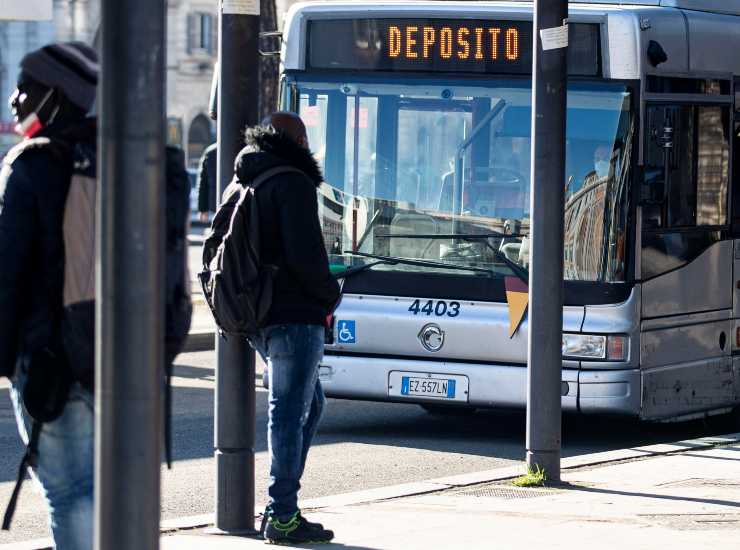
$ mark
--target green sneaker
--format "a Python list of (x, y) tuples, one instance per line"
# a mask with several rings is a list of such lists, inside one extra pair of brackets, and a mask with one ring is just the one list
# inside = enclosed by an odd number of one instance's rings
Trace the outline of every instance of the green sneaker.
[[(259, 531), (260, 537), (264, 538), (265, 529), (267, 524), (267, 520), (269, 516), (267, 509), (264, 513), (260, 514), (261, 520)], [(311, 522), (303, 517), (301, 511), (298, 512), (299, 516), (304, 519), (307, 527), (314, 530), (323, 531), (324, 527), (321, 523), (317, 522)]]
[(308, 522), (298, 511), (287, 522), (281, 522), (273, 517), (268, 517), (264, 524), (263, 537), (268, 543), (277, 544), (326, 543), (331, 541), (334, 537), (334, 533), (330, 530), (324, 529), (321, 524)]

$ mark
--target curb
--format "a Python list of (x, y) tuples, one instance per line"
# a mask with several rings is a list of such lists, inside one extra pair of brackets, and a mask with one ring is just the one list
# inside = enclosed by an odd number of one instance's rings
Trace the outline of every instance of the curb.
[(53, 540), (50, 538), (35, 539), (19, 542), (4, 544), (0, 545), (0, 550), (52, 550), (53, 546)]
[[(520, 476), (523, 472), (522, 464), (497, 469), (415, 482), (300, 501), (301, 507), (305, 510), (313, 510), (362, 504), (399, 498), (417, 496), (467, 486), (506, 480)], [(689, 451), (704, 450), (740, 442), (740, 432), (730, 434), (604, 452), (564, 458), (561, 462), (561, 470), (577, 470), (581, 468), (667, 456)], [(160, 532), (164, 534), (207, 527), (214, 524), (214, 514), (205, 514), (161, 521)], [(0, 545), (0, 550), (51, 550), (51, 538), (44, 538), (4, 545)]]

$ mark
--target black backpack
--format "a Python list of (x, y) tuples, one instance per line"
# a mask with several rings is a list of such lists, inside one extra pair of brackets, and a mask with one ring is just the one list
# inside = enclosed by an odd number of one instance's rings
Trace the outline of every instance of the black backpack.
[[(62, 313), (61, 330), (63, 346), (75, 379), (90, 391), (94, 391), (95, 263), (95, 206), (98, 183), (94, 163), (75, 161), (65, 207), (63, 231), (65, 246), (64, 308)], [(165, 355), (163, 359), (166, 375), (170, 376), (172, 363), (183, 348), (188, 335), (192, 312), (192, 306), (187, 287), (187, 226), (190, 186), (184, 163), (184, 153), (176, 147), (167, 147), (165, 171), (166, 240), (165, 277)]]
[[(69, 377), (90, 391), (94, 392), (95, 356), (94, 352), (95, 336), (95, 211), (97, 187), (94, 147), (77, 144), (72, 147), (72, 171), (65, 206), (63, 233), (65, 245), (65, 268), (62, 311), (60, 325), (63, 356), (47, 357), (47, 352), (40, 354), (42, 359), (33, 358), (37, 364), (54, 364), (46, 369), (47, 375), (56, 372), (59, 378), (69, 373)], [(176, 356), (183, 348), (188, 335), (192, 312), (192, 305), (187, 288), (187, 226), (190, 186), (184, 163), (184, 153), (176, 147), (167, 147), (165, 172), (166, 222), (165, 347), (163, 361), (165, 382), (165, 450), (167, 463), (171, 466), (171, 429), (170, 425), (172, 364)], [(33, 414), (32, 431), (26, 453), (20, 466), (16, 486), (6, 511), (2, 528), (9, 529), (26, 467), (34, 464), (41, 424), (52, 420), (61, 415), (70, 381), (56, 383), (65, 393), (48, 404), (51, 396), (35, 399), (39, 413)], [(34, 388), (31, 377), (27, 386)], [(53, 415), (43, 407), (54, 409)], [(28, 391), (28, 387), (24, 392), (24, 402)], [(48, 379), (43, 385), (48, 386)]]
[[(34, 466), (42, 423), (52, 421), (62, 413), (70, 381), (76, 381), (90, 391), (94, 391), (95, 295), (95, 209), (98, 184), (96, 173), (94, 145), (70, 144), (72, 148), (58, 147), (51, 150), (58, 155), (60, 150), (71, 154), (72, 171), (66, 200), (62, 232), (65, 246), (65, 263), (63, 301), (60, 324), (62, 355), (55, 355), (46, 349), (27, 360), (34, 362), (34, 368), (29, 370), (29, 379), (24, 390), (24, 402), (35, 405), (26, 407), (32, 418), (31, 437), (19, 469), (17, 481), (3, 520), (2, 529), (9, 530), (27, 465)], [(183, 348), (188, 335), (193, 307), (186, 287), (190, 282), (187, 276), (187, 226), (190, 186), (184, 163), (184, 153), (176, 147), (167, 147), (165, 172), (166, 222), (165, 347), (163, 360), (165, 383), (165, 450), (167, 462), (171, 466), (171, 430), (170, 426), (172, 362)], [(25, 147), (54, 147), (58, 145), (45, 138), (28, 143)]]
[(287, 166), (279, 166), (264, 172), (246, 186), (235, 180), (228, 186), (212, 223), (211, 229), (203, 245), (203, 270), (199, 276), (204, 296), (222, 336), (251, 337), (260, 329), (272, 303), (273, 280), (278, 270), (277, 266), (262, 263), (260, 256), (261, 247), (259, 214), (255, 193), (259, 186), (276, 175), (290, 172), (304, 174), (300, 169)]
[(185, 166), (184, 152), (179, 148), (168, 146), (166, 150), (166, 168), (165, 172), (166, 188), (166, 252), (165, 265), (166, 269), (165, 288), (165, 365), (170, 370), (176, 357), (184, 348), (189, 332), (192, 314), (192, 302), (189, 289), (191, 282), (187, 269), (188, 261), (188, 251), (187, 228), (190, 211), (190, 183)]

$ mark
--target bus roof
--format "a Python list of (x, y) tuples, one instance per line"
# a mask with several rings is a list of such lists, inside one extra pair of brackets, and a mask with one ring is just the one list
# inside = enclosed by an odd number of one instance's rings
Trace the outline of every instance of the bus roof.
[[(740, 0), (569, 0), (569, 4), (607, 4), (629, 6), (652, 6), (669, 7), (720, 14), (740, 15)], [(532, 0), (512, 0), (531, 3)]]
[[(648, 74), (679, 76), (716, 75), (740, 75), (740, 56), (717, 55), (718, 47), (725, 51), (740, 51), (740, 19), (732, 16), (740, 14), (740, 0), (570, 0), (569, 22), (602, 25), (601, 41), (603, 77), (610, 79), (633, 80), (644, 78)], [(416, 18), (532, 20), (533, 4), (531, 0), (444, 1), (432, 0), (346, 0), (333, 2), (315, 1), (294, 4), (287, 13), (283, 36), (282, 67), (285, 71), (306, 70), (307, 21), (319, 19)], [(659, 43), (669, 59), (655, 67), (648, 62), (647, 47), (653, 41)]]

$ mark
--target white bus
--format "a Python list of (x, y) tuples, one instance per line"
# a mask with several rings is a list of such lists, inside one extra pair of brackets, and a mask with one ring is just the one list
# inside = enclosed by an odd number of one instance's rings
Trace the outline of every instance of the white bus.
[[(321, 380), (328, 397), (416, 403), (436, 412), (460, 408), (522, 408), (526, 405), (527, 321), (522, 299), (529, 263), (532, 24), (532, 2), (370, 1), (295, 4), (286, 18), (282, 54), (282, 108), (302, 114), (326, 178), (318, 200), (333, 270), (368, 265), (366, 269), (348, 278), (321, 369)], [(562, 408), (589, 414), (615, 414), (650, 419), (680, 419), (728, 412), (740, 403), (740, 174), (738, 130), (740, 111), (740, 0), (595, 1), (570, 3), (569, 27), (565, 237), (565, 290), (562, 385)]]

